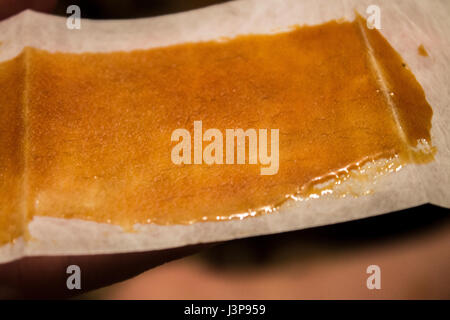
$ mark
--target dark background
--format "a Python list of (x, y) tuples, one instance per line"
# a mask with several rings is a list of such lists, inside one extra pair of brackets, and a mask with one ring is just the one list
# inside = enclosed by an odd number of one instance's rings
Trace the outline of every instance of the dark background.
[(147, 17), (155, 16), (173, 13), (190, 10), (210, 5), (230, 1), (228, 0), (150, 0), (146, 1), (138, 0), (81, 0), (77, 1), (67, 0), (59, 1), (53, 13), (60, 15), (66, 15), (66, 9), (69, 5), (76, 4), (82, 9), (82, 17), (93, 19), (125, 19)]

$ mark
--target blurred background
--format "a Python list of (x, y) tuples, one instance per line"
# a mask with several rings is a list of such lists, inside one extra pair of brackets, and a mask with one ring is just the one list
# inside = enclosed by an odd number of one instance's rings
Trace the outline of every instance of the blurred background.
[(229, 1), (230, 0), (133, 0), (0, 0), (0, 20), (28, 8), (38, 11), (50, 13), (62, 16), (66, 16), (66, 10), (69, 5), (77, 5), (81, 8), (82, 18), (97, 19), (126, 19), (155, 16), (185, 11)]
[[(130, 280), (83, 295), (82, 299), (96, 298), (105, 299), (349, 299), (450, 299), (450, 218), (448, 210), (430, 205), (425, 205), (416, 208), (351, 222), (274, 235), (231, 241), (217, 245), (196, 255), (168, 263), (144, 273)], [(101, 0), (78, 1), (70, 0), (0, 0), (0, 20), (27, 8), (64, 16), (69, 5), (76, 4), (81, 7), (82, 18), (101, 19), (127, 19), (168, 14), (202, 7), (227, 1), (213, 0), (161, 0), (139, 1)], [(367, 277), (366, 268), (375, 264), (381, 267), (381, 290), (368, 290), (366, 286)]]
[[(333, 225), (286, 233), (231, 241), (221, 244), (190, 257), (171, 262), (146, 272), (133, 279), (86, 294), (80, 298), (119, 299), (450, 299), (450, 218), (448, 210), (430, 205), (419, 207), (375, 217)], [(373, 263), (381, 268), (381, 290), (368, 290), (366, 286), (366, 268)]]

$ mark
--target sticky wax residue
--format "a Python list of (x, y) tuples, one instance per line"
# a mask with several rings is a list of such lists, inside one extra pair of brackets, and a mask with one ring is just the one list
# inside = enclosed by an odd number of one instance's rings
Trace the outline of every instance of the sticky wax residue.
[[(353, 22), (331, 22), (318, 26), (297, 28), (284, 34), (242, 36), (226, 41), (193, 43), (142, 51), (80, 54), (52, 53), (28, 47), (14, 60), (0, 64), (0, 103), (3, 115), (0, 119), (0, 242), (5, 243), (22, 234), (27, 222), (35, 216), (74, 218), (117, 224), (129, 228), (136, 223), (175, 224), (234, 219), (271, 212), (288, 198), (319, 196), (326, 190), (333, 190), (329, 183), (339, 184), (355, 171), (362, 172), (365, 164), (383, 159), (394, 159), (399, 163), (420, 162), (429, 152), (419, 148), (419, 143), (429, 146), (432, 111), (419, 84), (387, 41), (375, 30), (368, 30), (359, 18)], [(260, 165), (174, 165), (171, 160), (171, 133), (178, 128), (185, 128), (192, 133), (194, 120), (203, 120), (203, 128), (216, 128), (223, 132), (228, 128), (279, 129), (279, 172), (269, 176), (260, 175)], [(387, 171), (391, 171), (392, 164), (387, 163)]]
[(424, 57), (428, 57), (429, 55), (427, 51), (423, 45), (421, 45), (418, 47), (418, 51), (419, 55), (423, 56)]

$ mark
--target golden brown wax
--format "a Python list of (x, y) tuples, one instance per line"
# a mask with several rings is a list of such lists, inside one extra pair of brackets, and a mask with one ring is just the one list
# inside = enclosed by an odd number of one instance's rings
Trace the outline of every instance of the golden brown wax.
[[(420, 155), (412, 151), (419, 140), (430, 142), (431, 112), (422, 89), (401, 58), (376, 30), (368, 30), (357, 20), (344, 23), (331, 22), (318, 26), (297, 28), (282, 34), (241, 36), (225, 42), (191, 43), (156, 49), (127, 52), (72, 54), (48, 52), (27, 47), (19, 57), (0, 65), (0, 104), (3, 115), (0, 119), (0, 243), (8, 242), (22, 234), (27, 222), (35, 216), (73, 218), (118, 224), (128, 228), (136, 223), (179, 224), (233, 218), (238, 214), (278, 205), (289, 195), (300, 192), (315, 179), (369, 160), (398, 156), (405, 162), (420, 160)], [(260, 165), (174, 165), (171, 160), (171, 133), (178, 128), (185, 128), (192, 133), (194, 120), (202, 120), (204, 129), (251, 128), (279, 129), (279, 172), (272, 176), (260, 175)], [(372, 58), (376, 60), (387, 83), (384, 89), (380, 86)], [(373, 47), (370, 55), (366, 45)]]
[(424, 56), (422, 57), (427, 57), (429, 56), (428, 53), (423, 45), (421, 45), (418, 47), (418, 51), (419, 55)]
[(25, 81), (24, 55), (23, 52), (20, 56), (6, 63), (0, 64), (0, 108), (1, 112), (0, 121), (0, 244), (12, 241), (23, 234), (24, 228), (24, 216), (25, 208), (23, 172), (24, 174), (24, 128), (25, 124), (23, 120)]

